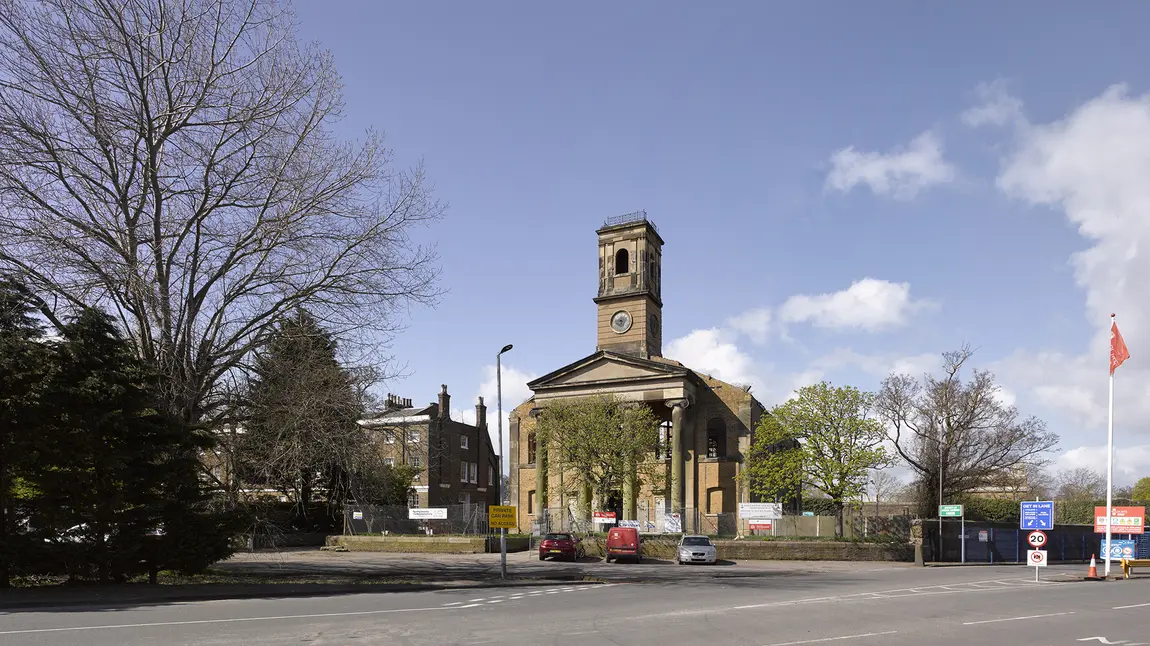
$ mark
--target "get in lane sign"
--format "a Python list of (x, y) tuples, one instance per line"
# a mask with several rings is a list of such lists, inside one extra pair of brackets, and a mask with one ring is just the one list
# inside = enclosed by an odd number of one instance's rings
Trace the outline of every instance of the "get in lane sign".
[(1021, 501), (1020, 518), (1020, 525), (1021, 529), (1039, 530), (1053, 530), (1053, 511), (1054, 505), (1053, 501)]

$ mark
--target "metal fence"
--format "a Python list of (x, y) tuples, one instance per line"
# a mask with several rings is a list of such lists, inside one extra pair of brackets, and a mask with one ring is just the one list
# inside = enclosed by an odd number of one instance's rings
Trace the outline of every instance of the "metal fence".
[[(381, 506), (348, 504), (344, 510), (344, 535), (385, 535), (390, 534), (413, 535), (419, 534), (450, 535), (485, 535), (490, 533), (486, 508), (483, 504), (457, 505), (431, 508), (415, 509), (414, 514), (445, 513), (447, 518), (411, 518), (412, 510), (405, 506)], [(434, 509), (444, 511), (430, 512)]]
[[(756, 535), (782, 537), (831, 537), (835, 535), (835, 518), (831, 516), (814, 516), (788, 515), (768, 523), (741, 519), (734, 513), (711, 514), (695, 508), (685, 508), (677, 513), (641, 504), (637, 506), (635, 520), (622, 520), (617, 512), (614, 522), (596, 522), (587, 519), (574, 508), (549, 508), (536, 515), (531, 527), (531, 533), (537, 535), (549, 532), (566, 532), (583, 533), (600, 532), (617, 525), (629, 525), (637, 527), (641, 532), (654, 534), (673, 533), (703, 534), (721, 537), (741, 535)], [(854, 539), (885, 535), (909, 541), (911, 522), (910, 516), (866, 516), (848, 508), (844, 514), (843, 537)]]
[[(1021, 529), (1015, 524), (965, 521), (965, 533), (959, 519), (943, 519), (940, 545), (938, 519), (936, 519), (922, 521), (924, 560), (931, 562), (1006, 563), (1023, 563), (1030, 548), (1027, 542), (1028, 530)], [(1087, 562), (1093, 556), (1102, 559), (1101, 544), (1104, 536), (1095, 533), (1092, 525), (1056, 525), (1053, 530), (1046, 531), (1047, 542), (1044, 547), (1051, 562)], [(1150, 558), (1150, 535), (1126, 535), (1115, 533), (1114, 540), (1134, 539), (1138, 558)]]

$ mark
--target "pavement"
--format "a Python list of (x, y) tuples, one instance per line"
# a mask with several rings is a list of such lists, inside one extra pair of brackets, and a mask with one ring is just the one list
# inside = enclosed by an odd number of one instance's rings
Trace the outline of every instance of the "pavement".
[[(36, 645), (235, 644), (583, 644), (587, 643), (794, 646), (801, 644), (915, 645), (1026, 644), (1044, 645), (1097, 644), (1150, 645), (1150, 578), (1100, 582), (1082, 581), (1083, 565), (1044, 567), (1036, 584), (1032, 567), (924, 568), (902, 563), (846, 562), (745, 562), (714, 566), (680, 566), (664, 563), (541, 563), (520, 553), (509, 558), (509, 571), (518, 585), (511, 587), (395, 591), (194, 601), (156, 600), (151, 602), (15, 608), (0, 613), (0, 644)], [(442, 582), (466, 580), (474, 572), (498, 566), (498, 555), (459, 556), (290, 553), (245, 555), (223, 565), (235, 571), (344, 571), (376, 576), (412, 569), (438, 568)], [(547, 577), (575, 575), (603, 584), (548, 583)]]

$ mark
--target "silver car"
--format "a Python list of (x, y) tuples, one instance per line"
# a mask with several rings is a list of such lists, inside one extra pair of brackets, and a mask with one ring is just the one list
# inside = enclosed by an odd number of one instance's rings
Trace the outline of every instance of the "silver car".
[(691, 563), (715, 564), (717, 560), (717, 548), (707, 536), (697, 535), (684, 535), (677, 548), (676, 563), (680, 564)]

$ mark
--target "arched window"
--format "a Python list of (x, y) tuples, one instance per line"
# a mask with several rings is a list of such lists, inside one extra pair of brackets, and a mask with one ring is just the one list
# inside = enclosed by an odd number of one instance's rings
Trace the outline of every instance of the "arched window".
[(530, 464), (535, 463), (536, 459), (536, 436), (535, 432), (530, 432), (528, 436), (528, 456), (527, 463)]
[(615, 274), (620, 275), (629, 273), (630, 269), (629, 262), (629, 254), (627, 248), (621, 248), (616, 252), (615, 259)]
[(713, 418), (708, 422), (707, 429), (707, 458), (719, 458), (726, 457), (727, 451), (726, 424), (721, 418)]

